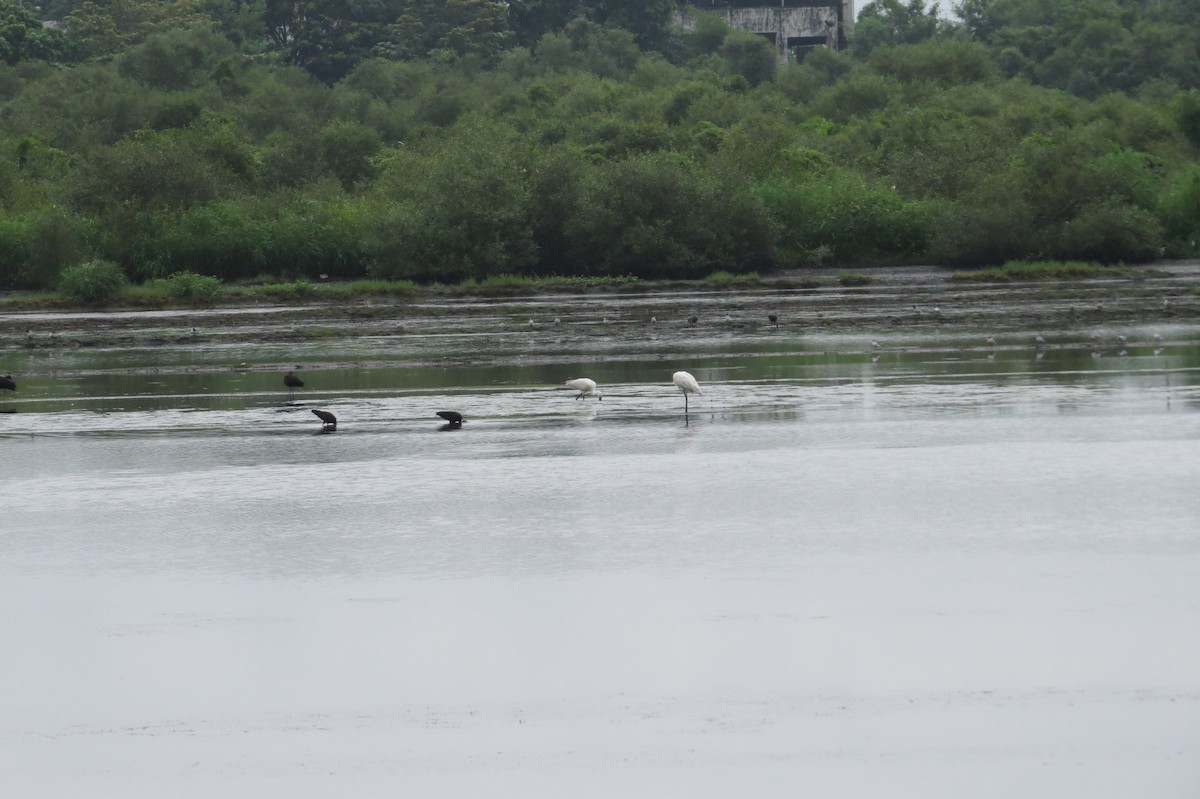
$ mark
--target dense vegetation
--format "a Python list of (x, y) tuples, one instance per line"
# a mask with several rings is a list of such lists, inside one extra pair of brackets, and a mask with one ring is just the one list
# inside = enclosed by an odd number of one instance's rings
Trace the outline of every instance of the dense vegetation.
[(968, 266), (1041, 259), (1129, 262), (1200, 254), (1200, 4), (1185, 0), (963, 0), (951, 22), (918, 0), (877, 0), (864, 8), (845, 53), (814, 49), (799, 64), (779, 65), (763, 40), (704, 17), (693, 34), (670, 27), (671, 2), (635, 0), (464, 0), (280, 2), (276, 0), (49, 0), (41, 7), (0, 0), (0, 288), (72, 291), (187, 275), (224, 280), (381, 278), (447, 282), (504, 275), (683, 278), (829, 264), (848, 266), (923, 261)]

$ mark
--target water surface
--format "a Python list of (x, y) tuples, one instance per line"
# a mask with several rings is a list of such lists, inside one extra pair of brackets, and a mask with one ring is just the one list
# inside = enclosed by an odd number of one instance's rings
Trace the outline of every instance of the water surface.
[[(0, 772), (17, 795), (327, 796), (331, 795), (650, 796), (806, 795), (1192, 797), (1200, 785), (1200, 494), (1200, 331), (1185, 325), (1104, 329), (1103, 335), (1010, 333), (991, 346), (974, 333), (800, 336), (782, 330), (555, 333), (552, 325), (489, 336), (407, 334), (257, 347), (219, 345), (21, 354), (19, 394), (0, 399), (5, 521), (0, 537), (1, 681), (15, 689), (0, 700)], [(669, 375), (684, 367), (705, 386), (686, 414)], [(576, 400), (560, 383), (581, 375), (601, 382), (605, 400)], [(442, 430), (436, 410), (461, 410), (469, 419), (461, 430)], [(289, 399), (281, 374), (298, 365), (307, 386)], [(338, 432), (322, 434), (314, 406), (338, 415)]]

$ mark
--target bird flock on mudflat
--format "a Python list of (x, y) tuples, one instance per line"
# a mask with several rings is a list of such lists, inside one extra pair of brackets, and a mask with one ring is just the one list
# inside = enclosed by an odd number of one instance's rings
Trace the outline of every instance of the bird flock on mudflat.
[[(564, 382), (565, 387), (578, 392), (576, 400), (594, 396), (598, 401), (603, 399), (603, 393), (595, 381), (589, 378), (574, 378)], [(673, 384), (682, 392), (685, 402), (685, 416), (688, 412), (688, 395), (693, 394), (703, 394), (698, 382), (694, 376), (685, 371), (676, 371), (672, 377)], [(461, 412), (444, 410), (435, 413), (445, 422), (442, 429), (447, 430), (461, 429), (466, 420)], [(323, 432), (336, 432), (339, 421), (333, 413), (322, 409), (310, 409), (319, 421)], [(283, 383), (288, 392), (289, 404), (294, 404), (296, 389), (303, 388), (306, 384), (292, 369), (283, 376)], [(17, 384), (10, 374), (0, 377), (0, 390), (16, 392)]]
[[(672, 382), (684, 396), (685, 404), (685, 417), (688, 412), (688, 397), (692, 394), (702, 395), (703, 391), (695, 377), (687, 371), (676, 371), (672, 377)], [(564, 387), (578, 392), (576, 400), (594, 397), (599, 401), (603, 399), (603, 393), (595, 381), (589, 378), (575, 378), (565, 381)], [(459, 411), (436, 411), (436, 415), (446, 422), (441, 429), (446, 430), (461, 429), (462, 425), (467, 421)], [(334, 413), (321, 409), (311, 409), (312, 413), (320, 420), (322, 432), (335, 432), (339, 423)], [(294, 400), (295, 390), (304, 387), (304, 383), (293, 370), (287, 372), (283, 380), (285, 388), (289, 390), (289, 403)], [(11, 382), (11, 378), (0, 378), (0, 387), (4, 387), (3, 379)]]
[[(584, 376), (565, 380), (564, 387), (576, 392), (575, 401), (594, 398), (598, 401), (603, 400), (604, 394), (595, 380)], [(682, 393), (684, 400), (685, 419), (689, 411), (689, 398), (691, 394), (704, 395), (695, 376), (686, 371), (677, 371), (672, 376), (672, 383)], [(289, 403), (294, 404), (296, 390), (304, 387), (305, 383), (296, 373), (300, 366), (284, 374), (283, 383), (288, 392)], [(435, 414), (444, 421), (443, 430), (458, 430), (467, 421), (459, 411), (439, 411)], [(310, 410), (320, 422), (322, 432), (333, 432), (337, 430), (339, 420), (331, 412), (321, 409)], [(1048, 345), (1046, 338), (1039, 334), (1033, 334), (1033, 345), (1037, 359), (1041, 360)], [(0, 377), (0, 392), (15, 392), (18, 385), (10, 373)], [(1091, 335), (1092, 358), (1100, 358), (1103, 339), (1100, 333), (1094, 331)], [(994, 359), (998, 345), (995, 335), (987, 335), (984, 341), (989, 352), (988, 359)], [(872, 361), (878, 361), (884, 348), (880, 340), (870, 340)], [(1154, 355), (1161, 354), (1164, 340), (1160, 333), (1153, 333)], [(1126, 335), (1116, 335), (1114, 339), (1120, 355), (1125, 355)], [(766, 316), (769, 324), (778, 329), (780, 318), (776, 313)], [(686, 319), (688, 326), (695, 326), (700, 320), (693, 314)], [(561, 324), (561, 318), (556, 316), (554, 320), (555, 326)], [(650, 317), (650, 324), (657, 324), (657, 317)], [(533, 325), (534, 321), (531, 317), (528, 324)], [(940, 313), (940, 309), (935, 307), (935, 313)], [(1097, 308), (1103, 309), (1103, 302)]]
[[(575, 401), (593, 398), (602, 402), (604, 393), (595, 380), (585, 377), (567, 379), (562, 386), (576, 392)], [(676, 371), (672, 376), (672, 384), (683, 394), (685, 418), (689, 412), (689, 395), (703, 395), (703, 391), (695, 377), (687, 371)], [(444, 420), (443, 430), (460, 429), (466, 420), (461, 413), (454, 411), (438, 411), (436, 415)], [(337, 430), (337, 419), (327, 411), (313, 409), (313, 413), (321, 420), (323, 431), (331, 432)], [(289, 398), (294, 399), (295, 389), (304, 387), (304, 383), (292, 370), (284, 376), (284, 384), (289, 392)], [(1040, 334), (1033, 334), (1033, 344), (1037, 359), (1041, 360), (1048, 345), (1045, 337)], [(984, 340), (989, 352), (989, 358), (993, 358), (998, 345), (995, 335), (988, 335)], [(872, 361), (878, 361), (883, 345), (879, 340), (871, 340)], [(1155, 356), (1161, 352), (1164, 341), (1162, 334), (1154, 333), (1153, 338)], [(1126, 336), (1118, 334), (1114, 340), (1120, 348), (1119, 355), (1125, 355)], [(16, 389), (10, 376), (0, 378), (0, 388)], [(778, 324), (777, 314), (770, 314), (767, 319), (773, 326)], [(1091, 335), (1092, 343), (1098, 343), (1102, 337), (1098, 332)], [(696, 317), (690, 317), (687, 322), (694, 325), (697, 321)], [(1093, 351), (1093, 358), (1099, 357), (1099, 351)], [(556, 324), (560, 322), (556, 316)]]

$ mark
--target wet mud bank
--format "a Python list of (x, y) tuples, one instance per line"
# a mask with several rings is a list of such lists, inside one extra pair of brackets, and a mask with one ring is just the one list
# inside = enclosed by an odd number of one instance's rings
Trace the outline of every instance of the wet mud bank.
[(479, 337), (482, 350), (491, 337), (557, 334), (577, 341), (639, 339), (651, 334), (663, 339), (714, 336), (861, 334), (878, 336), (978, 331), (983, 335), (1012, 331), (1067, 332), (1107, 327), (1189, 323), (1200, 319), (1200, 262), (1159, 263), (1131, 277), (991, 285), (950, 280), (950, 271), (926, 266), (855, 271), (870, 280), (863, 286), (842, 286), (834, 270), (798, 273), (737, 288), (696, 287), (597, 293), (361, 300), (354, 302), (183, 309), (0, 313), (0, 352), (41, 352), (85, 348), (112, 349), (333, 342), (369, 338), (401, 340), (413, 336)]

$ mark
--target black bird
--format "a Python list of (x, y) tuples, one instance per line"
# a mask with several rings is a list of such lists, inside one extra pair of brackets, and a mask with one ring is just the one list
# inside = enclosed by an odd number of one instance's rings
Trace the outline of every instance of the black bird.
[(698, 322), (698, 317), (693, 315), (688, 318), (688, 322), (690, 325), (694, 325)]
[(322, 410), (312, 409), (312, 413), (318, 417), (321, 421), (323, 430), (331, 431), (335, 431), (337, 427), (337, 419), (332, 413)]
[(769, 314), (768, 317), (769, 322), (774, 326), (778, 326), (778, 316), (775, 314)]
[(15, 391), (17, 386), (10, 374), (0, 378), (0, 390)]
[(295, 375), (293, 371), (289, 371), (283, 378), (284, 385), (289, 389), (289, 397), (294, 399), (294, 391), (296, 388), (303, 387), (304, 383), (300, 378)]
[(447, 422), (446, 428), (459, 428), (465, 421), (461, 413), (453, 411), (440, 411), (435, 414)]

